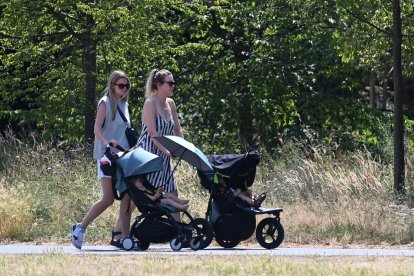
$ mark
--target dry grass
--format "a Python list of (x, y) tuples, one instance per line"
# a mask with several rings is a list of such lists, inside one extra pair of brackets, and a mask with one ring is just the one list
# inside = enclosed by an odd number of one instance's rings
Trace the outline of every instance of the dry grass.
[(0, 217), (2, 218), (0, 221), (0, 237), (9, 237), (12, 239), (19, 239), (25, 232), (25, 231), (31, 227), (33, 219), (33, 213), (30, 208), (31, 204), (27, 204), (30, 200), (29, 196), (24, 197), (20, 197), (18, 192), (18, 188), (16, 189), (11, 188), (6, 190), (3, 186), (4, 186), (4, 179), (0, 179)]
[[(312, 158), (305, 158), (290, 149), (277, 158), (273, 158), (263, 155), (263, 160), (259, 167), (253, 190), (257, 192), (267, 191), (266, 207), (280, 207), (284, 209), (281, 220), (286, 232), (285, 242), (307, 244), (338, 244), (344, 246), (357, 243), (372, 244), (406, 244), (414, 241), (414, 210), (410, 209), (413, 199), (408, 196), (406, 204), (394, 204), (392, 193), (392, 165), (379, 163), (368, 152), (356, 152), (351, 155), (330, 156), (314, 150)], [(84, 157), (84, 148), (64, 150), (60, 147), (37, 143), (30, 146), (13, 139), (0, 139), (0, 214), (2, 218), (0, 222), (0, 238), (1, 242), (12, 241), (44, 241), (67, 242), (69, 238), (69, 228), (75, 222), (81, 220), (92, 204), (100, 197), (101, 189), (96, 174), (95, 162), (89, 157)], [(191, 200), (190, 213), (196, 217), (205, 217), (209, 193), (202, 188), (196, 173), (186, 164), (181, 164), (176, 173), (180, 195)], [(103, 214), (88, 228), (87, 243), (106, 243), (117, 216), (118, 202)], [(413, 154), (407, 153), (407, 191), (413, 192)]]
[[(354, 243), (379, 244), (385, 242), (391, 244), (401, 244), (410, 243), (414, 238), (413, 228), (414, 224), (414, 209), (409, 209), (410, 199), (406, 205), (396, 205), (393, 200), (392, 187), (392, 167), (375, 161), (368, 152), (356, 152), (349, 156), (342, 156), (334, 158), (322, 156), (316, 151), (312, 159), (301, 159), (282, 165), (271, 166), (272, 162), (267, 162), (265, 166), (261, 166), (257, 178), (256, 189), (267, 191), (271, 198), (265, 202), (274, 206), (280, 206), (284, 208), (283, 217), (283, 223), (288, 234), (287, 239), (292, 242), (304, 244), (318, 243), (323, 244), (341, 244), (345, 246)], [(411, 187), (409, 181), (406, 187)]]
[(286, 275), (412, 275), (414, 271), (414, 265), (410, 258), (351, 257), (316, 257), (299, 258), (256, 256), (188, 256), (184, 258), (179, 256), (159, 256), (152, 254), (141, 256), (132, 255), (127, 257), (123, 256), (98, 256), (94, 255), (76, 256), (67, 256), (53, 253), (40, 256), (0, 256), (0, 275), (6, 275), (152, 275)]

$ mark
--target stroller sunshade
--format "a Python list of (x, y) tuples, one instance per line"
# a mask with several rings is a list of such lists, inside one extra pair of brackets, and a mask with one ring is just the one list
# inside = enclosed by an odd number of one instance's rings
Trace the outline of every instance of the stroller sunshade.
[[(215, 170), (218, 177), (222, 177), (223, 181), (225, 182), (227, 187), (238, 189), (237, 188), (243, 189), (252, 185), (254, 181), (256, 173), (256, 167), (260, 161), (260, 154), (256, 151), (252, 150), (245, 154), (234, 154), (212, 155), (207, 157)], [(213, 174), (206, 174), (199, 171), (199, 175), (202, 181), (201, 182), (205, 188), (210, 189), (214, 183)]]

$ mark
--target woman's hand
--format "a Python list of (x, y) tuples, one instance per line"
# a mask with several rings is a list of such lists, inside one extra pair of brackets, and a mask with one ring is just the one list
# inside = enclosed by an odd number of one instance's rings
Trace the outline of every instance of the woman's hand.
[(109, 145), (110, 143), (112, 147), (116, 147), (118, 144), (116, 140), (115, 139), (111, 139), (108, 143)]

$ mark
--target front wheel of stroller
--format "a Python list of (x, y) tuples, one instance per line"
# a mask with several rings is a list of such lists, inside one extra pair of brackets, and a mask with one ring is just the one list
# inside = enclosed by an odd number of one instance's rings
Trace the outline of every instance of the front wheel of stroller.
[(220, 239), (220, 238), (216, 236), (216, 238), (215, 238), (217, 243), (222, 247), (227, 248), (233, 248), (238, 245), (240, 241), (236, 240), (228, 240)]
[(256, 229), (256, 236), (257, 240), (262, 247), (268, 249), (273, 249), (279, 246), (282, 242), (284, 238), (284, 229), (281, 223), (277, 219), (271, 218), (264, 218), (258, 225)]
[(198, 249), (203, 249), (209, 246), (213, 239), (214, 233), (213, 234), (213, 229), (209, 221), (205, 219), (201, 218), (198, 218), (194, 219), (194, 224), (198, 227), (200, 232), (199, 235), (198, 240), (200, 240), (201, 244), (200, 248)]
[(170, 246), (172, 250), (176, 251), (180, 251), (182, 248), (182, 239), (177, 236), (178, 237), (173, 238), (170, 242)]
[(134, 246), (134, 242), (131, 238), (127, 237), (128, 238), (125, 238), (121, 241), (123, 249), (127, 250), (127, 251), (131, 250)]

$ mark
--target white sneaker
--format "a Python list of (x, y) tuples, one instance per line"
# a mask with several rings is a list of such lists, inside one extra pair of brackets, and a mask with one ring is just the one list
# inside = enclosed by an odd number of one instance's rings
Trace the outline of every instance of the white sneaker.
[(87, 229), (81, 228), (80, 223), (73, 225), (71, 239), (72, 243), (76, 248), (81, 249), (84, 237), (86, 230)]

